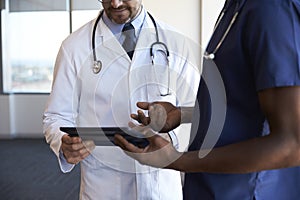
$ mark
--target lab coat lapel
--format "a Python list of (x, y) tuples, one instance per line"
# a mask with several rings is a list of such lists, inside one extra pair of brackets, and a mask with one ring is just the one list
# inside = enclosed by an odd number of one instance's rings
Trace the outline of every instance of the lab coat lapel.
[[(122, 55), (126, 53), (125, 51), (119, 42), (107, 26), (103, 21), (104, 20), (100, 20), (99, 24), (99, 28), (97, 30), (97, 37), (96, 35), (98, 41), (96, 47), (101, 48), (105, 48), (109, 51), (118, 55)], [(100, 44), (100, 47), (99, 46)]]
[[(127, 55), (126, 51), (124, 50), (122, 46), (110, 30), (102, 20), (100, 20), (97, 30), (96, 37), (96, 49), (99, 48), (106, 48), (106, 50), (117, 55), (126, 57), (130, 62), (130, 58)], [(141, 58), (145, 58), (145, 55), (141, 55), (139, 54), (145, 51), (148, 51), (149, 55), (150, 47), (151, 44), (156, 41), (155, 30), (154, 26), (149, 16), (147, 14), (145, 22), (143, 24), (139, 37), (136, 45), (135, 52), (132, 59), (132, 64), (136, 62), (139, 63), (140, 60), (141, 62)], [(142, 56), (144, 57), (139, 57)]]
[(146, 64), (150, 62), (149, 57), (150, 59), (150, 47), (152, 43), (156, 41), (155, 29), (153, 24), (149, 16), (147, 14), (145, 22), (143, 24), (136, 46), (132, 61), (132, 64), (138, 66), (142, 64)]
[(131, 64), (130, 68), (129, 83), (129, 88), (132, 95), (130, 97), (131, 113), (136, 113), (136, 102), (141, 101), (147, 101), (149, 95), (147, 94), (152, 91), (148, 91), (147, 87), (149, 80), (149, 76), (151, 76), (151, 67), (150, 48), (151, 44), (156, 41), (155, 30), (152, 22), (147, 14), (146, 20), (143, 24), (137, 43)]

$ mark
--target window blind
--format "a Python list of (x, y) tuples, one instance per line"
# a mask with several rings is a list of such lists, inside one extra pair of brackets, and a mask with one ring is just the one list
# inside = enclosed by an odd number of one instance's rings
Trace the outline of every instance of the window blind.
[[(96, 0), (9, 0), (9, 12), (19, 12), (40, 11), (66, 11), (70, 8), (73, 10), (97, 10), (101, 8), (101, 4)], [(0, 0), (1, 1), (1, 5), (2, 7), (2, 2), (4, 0)]]

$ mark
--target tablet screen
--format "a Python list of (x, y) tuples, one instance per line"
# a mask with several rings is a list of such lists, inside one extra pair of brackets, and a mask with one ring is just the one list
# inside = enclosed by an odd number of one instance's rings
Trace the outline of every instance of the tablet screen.
[(80, 137), (84, 140), (93, 140), (96, 146), (114, 146), (114, 136), (115, 134), (119, 134), (121, 135), (130, 142), (137, 146), (142, 147), (146, 147), (149, 143), (148, 141), (143, 135), (136, 131), (127, 127), (60, 127), (60, 130), (68, 134), (69, 136), (74, 137)]

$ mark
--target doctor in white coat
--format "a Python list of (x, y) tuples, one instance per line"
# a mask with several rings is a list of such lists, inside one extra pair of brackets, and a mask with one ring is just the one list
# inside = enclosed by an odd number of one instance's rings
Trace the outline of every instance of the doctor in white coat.
[[(100, 11), (99, 22), (95, 23), (96, 19), (89, 22), (66, 38), (63, 42), (56, 59), (52, 89), (43, 117), (44, 132), (46, 140), (56, 155), (62, 172), (66, 173), (71, 171), (76, 164), (80, 163), (81, 169), (81, 176), (80, 199), (153, 200), (176, 200), (182, 199), (181, 177), (179, 172), (165, 169), (159, 169), (141, 165), (123, 153), (119, 147), (113, 146), (94, 146), (87, 142), (83, 142), (79, 137), (70, 137), (58, 128), (65, 126), (80, 127), (84, 126), (101, 127), (126, 127), (130, 119), (130, 113), (137, 113), (136, 101), (167, 101), (179, 106), (193, 106), (200, 77), (199, 63), (197, 59), (199, 51), (193, 43), (175, 30), (156, 20), (152, 20), (142, 5), (141, 0), (102, 0), (104, 11)], [(132, 60), (127, 54), (122, 45), (124, 38), (120, 32), (126, 22), (131, 22), (135, 29), (135, 34), (137, 41)], [(178, 130), (164, 134), (173, 144), (177, 149), (180, 145), (179, 126)], [(94, 60), (92, 41), (92, 32), (95, 25), (95, 52), (102, 65), (100, 70), (94, 70), (93, 65)], [(159, 44), (154, 46), (152, 50), (154, 58), (153, 62), (150, 56), (151, 44), (157, 41), (157, 32), (159, 36), (159, 42), (163, 42), (168, 47), (169, 57), (164, 46)]]

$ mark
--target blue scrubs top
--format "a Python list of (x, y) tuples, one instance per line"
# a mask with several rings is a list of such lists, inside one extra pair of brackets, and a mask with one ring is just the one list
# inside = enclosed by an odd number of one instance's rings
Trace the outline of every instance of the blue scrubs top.
[[(239, 14), (223, 43), (215, 55), (215, 63), (220, 73), (224, 83), (227, 101), (227, 107), (224, 127), (218, 140), (216, 146), (221, 146), (265, 135), (269, 133), (268, 125), (265, 116), (260, 108), (257, 93), (262, 90), (275, 87), (300, 85), (300, 0), (231, 0), (227, 5), (228, 9), (212, 37), (207, 49), (209, 53), (213, 51), (228, 27), (236, 9), (240, 9)], [(184, 199), (189, 200), (263, 200), (300, 200), (300, 167), (283, 169), (264, 171), (256, 173), (240, 174), (187, 173), (185, 177), (184, 190)], [(210, 122), (211, 100), (205, 82), (202, 78), (197, 97), (199, 103), (200, 121), (197, 130), (191, 138), (195, 137), (191, 143), (189, 150), (199, 150), (204, 138)]]

